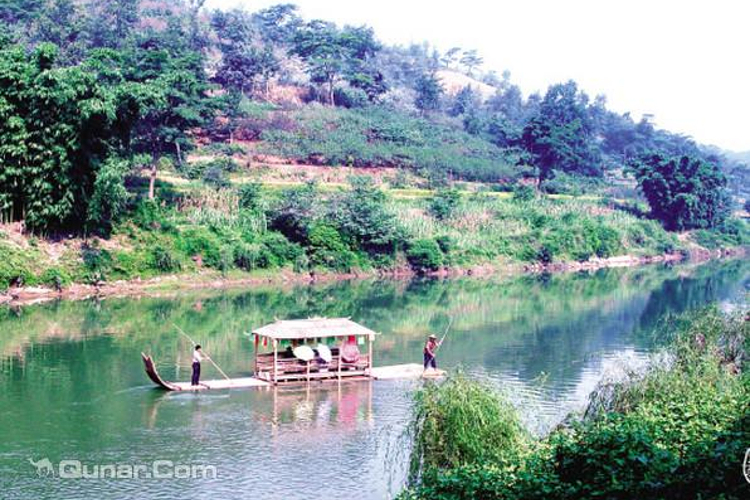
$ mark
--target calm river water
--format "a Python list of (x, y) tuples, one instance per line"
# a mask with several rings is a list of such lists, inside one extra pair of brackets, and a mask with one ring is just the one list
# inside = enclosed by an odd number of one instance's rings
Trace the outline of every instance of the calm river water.
[[(664, 315), (717, 302), (724, 307), (745, 299), (750, 281), (750, 263), (733, 261), (700, 266), (650, 267), (547, 277), (401, 282), (384, 281), (345, 283), (289, 288), (271, 287), (248, 290), (184, 292), (174, 297), (51, 303), (0, 312), (0, 499), (84, 498), (197, 498), (308, 499), (317, 495), (329, 499), (388, 499), (402, 486), (407, 449), (403, 435), (410, 416), (411, 393), (420, 382), (388, 381), (334, 385), (327, 388), (217, 391), (197, 394), (164, 393), (154, 389), (142, 370), (141, 350), (152, 354), (164, 379), (189, 380), (190, 346), (174, 329), (175, 323), (191, 334), (231, 376), (247, 376), (251, 371), (252, 345), (244, 333), (277, 317), (347, 316), (377, 331), (376, 364), (420, 363), (423, 341), (428, 332), (442, 332), (452, 316), (455, 322), (438, 359), (441, 367), (459, 367), (493, 382), (515, 401), (530, 429), (542, 434), (571, 411), (581, 408), (604, 370), (622, 358), (643, 356), (657, 345), (651, 331)], [(95, 465), (118, 465), (124, 476), (128, 467), (139, 465), (151, 471), (156, 460), (159, 474), (185, 476), (190, 465), (215, 466), (216, 478), (138, 478), (81, 478), (37, 477), (46, 458), (57, 473), (60, 460), (80, 461), (81, 469), (96, 474)], [(220, 378), (214, 369), (204, 364), (204, 378)]]

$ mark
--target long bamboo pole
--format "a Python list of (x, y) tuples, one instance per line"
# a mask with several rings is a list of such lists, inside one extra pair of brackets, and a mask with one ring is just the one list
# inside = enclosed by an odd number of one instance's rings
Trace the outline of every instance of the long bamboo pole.
[[(206, 356), (207, 358), (226, 380), (232, 380), (226, 374), (213, 360), (207, 353)], [(186, 333), (177, 325), (173, 323), (173, 325), (178, 331), (180, 333), (185, 337), (192, 343), (194, 348), (198, 344)]]

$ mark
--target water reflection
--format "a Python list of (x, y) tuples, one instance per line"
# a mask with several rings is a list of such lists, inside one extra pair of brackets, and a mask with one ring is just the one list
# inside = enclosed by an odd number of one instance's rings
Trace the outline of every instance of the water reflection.
[[(746, 292), (750, 265), (742, 260), (702, 266), (652, 267), (538, 278), (398, 282), (378, 281), (233, 291), (180, 293), (173, 297), (51, 303), (17, 309), (0, 309), (0, 425), (6, 436), (0, 443), (0, 473), (7, 498), (79, 497), (118, 498), (131, 496), (190, 497), (196, 485), (174, 483), (47, 483), (36, 481), (25, 459), (47, 456), (53, 460), (85, 457), (90, 462), (165, 460), (212, 463), (219, 468), (219, 479), (198, 485), (208, 497), (307, 498), (325, 484), (328, 498), (384, 498), (401, 484), (405, 451), (399, 439), (408, 420), (414, 382), (333, 383), (298, 387), (169, 394), (154, 390), (143, 372), (140, 351), (153, 354), (163, 379), (184, 381), (189, 375), (190, 347), (171, 325), (182, 325), (232, 377), (248, 376), (252, 366), (252, 343), (243, 333), (276, 317), (347, 316), (381, 333), (375, 346), (375, 366), (419, 361), (426, 334), (442, 331), (453, 317), (451, 332), (438, 358), (442, 368), (460, 366), (504, 389), (517, 403), (530, 427), (541, 433), (569, 411), (580, 406), (603, 371), (622, 356), (641, 357), (654, 347), (653, 328), (663, 316), (717, 301), (728, 304)], [(203, 378), (220, 378), (208, 365)]]

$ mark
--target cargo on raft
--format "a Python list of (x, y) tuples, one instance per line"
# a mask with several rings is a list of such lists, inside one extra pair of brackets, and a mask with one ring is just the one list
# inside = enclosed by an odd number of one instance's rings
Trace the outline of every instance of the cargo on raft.
[(171, 391), (196, 391), (210, 389), (222, 389), (264, 387), (281, 384), (318, 382), (420, 378), (424, 376), (437, 378), (445, 374), (442, 370), (429, 370), (425, 373), (420, 364), (407, 364), (377, 367), (373, 367), (373, 346), (377, 333), (347, 318), (311, 318), (313, 319), (280, 320), (252, 331), (252, 339), (254, 347), (254, 376), (203, 381), (195, 387), (188, 382), (168, 382), (161, 378), (151, 357), (142, 353), (147, 376), (160, 388)]

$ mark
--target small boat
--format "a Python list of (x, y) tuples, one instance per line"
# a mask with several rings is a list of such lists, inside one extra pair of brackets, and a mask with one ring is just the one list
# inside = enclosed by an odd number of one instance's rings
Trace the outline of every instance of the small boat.
[[(169, 382), (160, 377), (151, 356), (141, 353), (147, 375), (159, 388), (170, 391), (198, 391), (210, 389), (222, 389), (264, 387), (289, 383), (307, 383), (311, 382), (401, 379), (428, 377), (432, 378), (444, 376), (445, 372), (441, 370), (429, 370), (426, 374), (420, 364), (407, 364), (377, 367), (373, 366), (373, 342), (378, 334), (346, 318), (314, 318), (308, 319), (278, 321), (252, 331), (254, 350), (254, 376), (248, 377), (203, 381), (195, 387), (188, 382)], [(358, 345), (367, 345), (367, 353), (360, 352)]]

